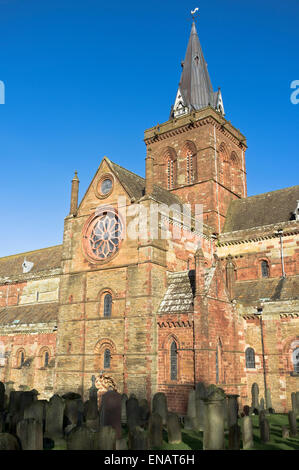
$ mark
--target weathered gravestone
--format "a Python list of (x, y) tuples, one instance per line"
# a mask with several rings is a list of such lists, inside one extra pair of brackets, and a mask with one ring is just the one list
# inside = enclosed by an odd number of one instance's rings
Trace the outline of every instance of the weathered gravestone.
[(148, 433), (142, 428), (140, 426), (136, 426), (136, 427), (130, 429), (129, 432), (129, 449), (132, 450), (148, 450), (149, 448), (149, 444)]
[(242, 437), (243, 445), (243, 449), (247, 450), (253, 448), (254, 443), (253, 440), (253, 429), (252, 420), (250, 416), (245, 416), (241, 421)]
[(271, 392), (270, 388), (267, 388), (266, 391), (266, 410), (268, 410), (268, 411), (273, 409), (272, 403)]
[(261, 427), (262, 420), (263, 422), (266, 418), (266, 414), (265, 410), (261, 410), (259, 414), (259, 426)]
[(18, 422), (16, 431), (19, 438), (21, 442), (22, 450), (43, 450), (43, 431), (41, 423), (32, 418), (28, 418)]
[(289, 411), (288, 414), (289, 425), (290, 431), (290, 437), (295, 437), (297, 434), (297, 424), (296, 415), (293, 411)]
[(249, 416), (250, 412), (250, 407), (247, 405), (246, 404), (243, 408), (243, 412), (245, 416)]
[(238, 424), (234, 424), (229, 428), (228, 445), (229, 450), (240, 450), (241, 433), (241, 429), (239, 425)]
[(124, 438), (116, 440), (116, 446), (115, 450), (128, 450), (128, 443), (126, 438)]
[(167, 424), (168, 438), (168, 442), (171, 444), (178, 444), (182, 442), (182, 438), (181, 427), (180, 422), (178, 416), (174, 413), (169, 413), (167, 417)]
[(186, 430), (197, 430), (199, 427), (199, 422), (197, 419), (196, 398), (196, 390), (192, 389), (189, 393), (188, 397), (187, 414), (185, 418), (184, 426)]
[(86, 425), (87, 426), (91, 429), (95, 431), (99, 430), (99, 419), (100, 417), (98, 407), (98, 390), (95, 385), (95, 381), (96, 379), (94, 375), (93, 375), (91, 379), (92, 381), (92, 386), (89, 390), (89, 399), (84, 405), (84, 413)]
[(296, 394), (296, 408), (297, 412), (296, 412), (297, 414), (297, 418), (299, 415), (299, 391), (297, 391)]
[(265, 409), (265, 403), (264, 398), (261, 398), (259, 408), (260, 411), (264, 411)]
[(270, 427), (269, 422), (265, 417), (260, 423), (260, 435), (261, 441), (262, 443), (266, 443), (269, 442), (270, 438)]
[(205, 403), (204, 401), (206, 397), (207, 399), (207, 391), (205, 386), (203, 382), (199, 382), (196, 386), (196, 411), (198, 430), (201, 431), (205, 430), (204, 429), (205, 413)]
[[(82, 424), (83, 408), (83, 403), (81, 397), (77, 394), (73, 394), (79, 396), (79, 398), (64, 398), (65, 402), (64, 417), (64, 425), (65, 431), (67, 427), (67, 433), (71, 429)], [(67, 393), (64, 397), (68, 395)]]
[(251, 388), (252, 400), (251, 408), (254, 413), (258, 414), (259, 406), (259, 388), (257, 383), (253, 383)]
[(39, 422), (43, 425), (43, 424), (45, 420), (45, 413), (47, 400), (38, 400), (33, 402), (30, 405), (24, 409), (24, 419), (32, 418)]
[(162, 418), (158, 413), (154, 412), (150, 417), (149, 422), (149, 426), (148, 430), (149, 434), (149, 443), (151, 448), (157, 447), (161, 447), (163, 442), (163, 423)]
[(129, 430), (134, 428), (139, 425), (139, 404), (137, 398), (130, 396), (126, 403), (127, 424), (129, 429)]
[(207, 397), (205, 400), (206, 409), (205, 414), (205, 425), (204, 429), (203, 450), (224, 450), (224, 408), (225, 392), (220, 388), (214, 386), (208, 388), (207, 393), (208, 391)]
[(122, 434), (121, 423), (121, 415), (122, 399), (121, 395), (117, 392), (113, 390), (109, 390), (102, 396), (101, 405), (101, 413), (100, 426), (112, 426), (116, 433), (116, 438), (120, 439)]
[(74, 427), (68, 435), (66, 439), (67, 446), (67, 450), (94, 450), (95, 446), (95, 434), (97, 434), (87, 427), (83, 426), (81, 427)]
[(150, 413), (148, 401), (146, 399), (142, 399), (139, 404), (139, 422), (140, 426), (145, 427), (147, 424), (149, 419)]
[(20, 447), (19, 443), (16, 437), (8, 433), (0, 433), (0, 451), (3, 450), (21, 450)]
[(292, 393), (291, 394), (292, 410), (297, 416), (297, 404), (296, 393), (294, 392)]
[(238, 420), (238, 409), (239, 411), (238, 399), (239, 395), (233, 394), (229, 394), (231, 395), (227, 395), (227, 404), (228, 428), (229, 428), (237, 424)]
[(46, 437), (49, 437), (55, 440), (63, 437), (63, 419), (64, 415), (65, 403), (64, 399), (56, 394), (51, 397), (46, 407), (46, 416), (45, 431)]
[(126, 394), (122, 394), (122, 400), (121, 407), (122, 405), (121, 412), (121, 422), (122, 424), (126, 424), (127, 422), (126, 402), (127, 402), (128, 398)]
[(153, 397), (152, 408), (152, 413), (157, 413), (161, 416), (163, 425), (166, 425), (167, 419), (168, 410), (167, 403), (167, 398), (165, 394), (161, 392), (157, 392)]
[(115, 450), (116, 448), (116, 432), (115, 428), (109, 425), (108, 426), (104, 426), (100, 428), (98, 433), (96, 450)]
[(282, 438), (284, 438), (285, 439), (290, 437), (290, 432), (288, 427), (286, 426), (282, 426)]

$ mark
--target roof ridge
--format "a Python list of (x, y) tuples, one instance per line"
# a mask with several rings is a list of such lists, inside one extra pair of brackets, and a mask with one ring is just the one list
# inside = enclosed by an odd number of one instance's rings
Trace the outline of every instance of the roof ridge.
[(64, 245), (62, 244), (58, 244), (60, 245), (56, 245), (48, 247), (38, 249), (25, 252), (22, 252), (11, 255), (3, 256), (5, 257), (0, 257), (0, 261), (9, 258), (11, 258), (23, 255), (26, 255), (42, 251), (48, 250), (54, 248), (62, 247)]
[(297, 188), (299, 188), (299, 185), (296, 185), (288, 187), (284, 188), (281, 188), (276, 190), (270, 191), (263, 193), (258, 194), (246, 197), (247, 198), (242, 198), (236, 199), (232, 201), (233, 203), (241, 201), (245, 201), (249, 199), (261, 197), (266, 195), (269, 194), (277, 193), (278, 192), (292, 189)]
[(136, 173), (132, 172), (134, 171), (129, 170), (126, 168), (116, 163), (111, 160), (110, 161), (112, 164), (113, 165), (120, 168), (121, 169), (135, 176), (136, 178), (136, 176), (144, 181), (145, 181), (145, 178), (144, 178)]

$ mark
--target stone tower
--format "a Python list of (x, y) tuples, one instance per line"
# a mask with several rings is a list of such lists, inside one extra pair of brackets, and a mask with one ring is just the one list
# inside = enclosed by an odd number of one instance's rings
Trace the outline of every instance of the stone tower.
[(204, 223), (213, 227), (216, 233), (220, 233), (223, 227), (230, 200), (246, 197), (247, 193), (245, 161), (246, 139), (224, 116), (224, 109), (221, 91), (214, 92), (212, 86), (195, 25), (193, 22), (178, 90), (174, 106), (171, 111), (169, 120), (145, 131), (145, 143), (147, 147), (147, 152), (154, 159), (153, 170), (146, 173), (146, 180), (153, 179), (155, 183), (178, 195), (184, 202), (203, 205)]

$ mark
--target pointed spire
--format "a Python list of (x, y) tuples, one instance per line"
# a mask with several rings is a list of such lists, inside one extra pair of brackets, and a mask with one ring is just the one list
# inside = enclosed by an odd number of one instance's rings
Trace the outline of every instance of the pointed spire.
[(198, 110), (208, 106), (212, 106), (217, 110), (224, 114), (222, 98), (220, 89), (214, 93), (207, 68), (207, 64), (204, 58), (194, 21), (193, 21), (182, 72), (178, 90), (174, 106), (172, 110), (171, 117), (178, 117), (181, 115), (186, 114), (194, 110)]

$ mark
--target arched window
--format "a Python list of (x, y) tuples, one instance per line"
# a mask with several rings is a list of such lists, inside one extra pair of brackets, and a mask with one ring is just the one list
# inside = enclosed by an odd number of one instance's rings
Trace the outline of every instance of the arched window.
[(249, 348), (246, 349), (245, 354), (246, 364), (246, 368), (255, 368), (255, 354), (254, 349), (249, 347)]
[(263, 260), (261, 263), (261, 267), (262, 277), (269, 277), (269, 265), (267, 261)]
[(110, 368), (111, 360), (111, 354), (109, 349), (105, 349), (104, 356), (104, 369), (108, 369)]
[(22, 368), (25, 362), (25, 354), (23, 350), (19, 351), (19, 352), (17, 356), (17, 366), (20, 368)]
[(168, 189), (172, 189), (174, 186), (174, 161), (171, 159), (169, 159), (167, 163), (167, 183)]
[(111, 317), (112, 305), (112, 298), (111, 294), (106, 294), (104, 298), (104, 317)]
[(298, 347), (293, 351), (292, 358), (294, 370), (295, 373), (299, 373), (299, 347)]
[(175, 341), (174, 340), (171, 344), (170, 351), (170, 376), (171, 380), (177, 380), (177, 346)]
[(47, 367), (49, 364), (49, 353), (47, 350), (44, 355), (44, 367)]

